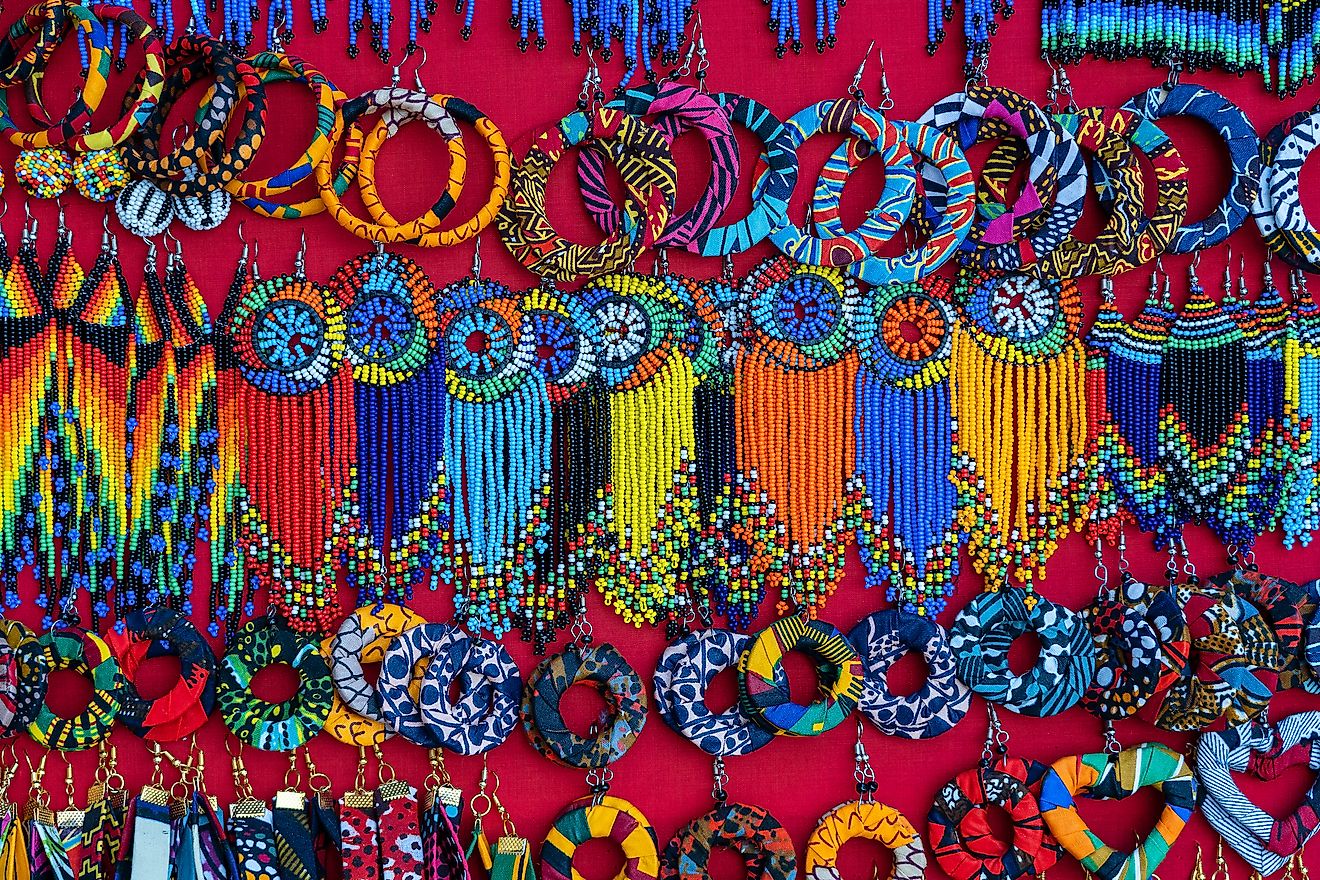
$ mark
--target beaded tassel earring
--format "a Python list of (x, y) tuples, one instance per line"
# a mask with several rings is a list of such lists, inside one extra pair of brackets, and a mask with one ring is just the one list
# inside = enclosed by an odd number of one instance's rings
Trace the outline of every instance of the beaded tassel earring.
[(89, 593), (94, 614), (100, 619), (109, 614), (108, 591), (120, 577), (131, 524), (125, 491), (128, 484), (127, 448), (128, 356), (129, 334), (127, 286), (118, 260), (116, 240), (109, 230), (107, 213), (98, 257), (83, 279), (76, 296), (58, 318), (62, 340), (58, 383), (65, 400), (61, 406), (67, 431), (72, 432), (72, 462), (67, 503), (73, 508), (76, 527), (65, 532), (63, 558), (66, 594)]
[(783, 571), (780, 613), (798, 609), (814, 613), (835, 589), (844, 571), (844, 545), (852, 538), (855, 522), (849, 512), (848, 485), (855, 472), (854, 407), (858, 359), (847, 337), (859, 297), (855, 282), (833, 268), (796, 264), (784, 256), (763, 261), (742, 283), (748, 306), (748, 341), (738, 352), (734, 373), (736, 405), (735, 431), (739, 472), (756, 476), (784, 526), (790, 552)]
[[(1234, 315), (1244, 335), (1246, 346), (1246, 391), (1248, 430), (1252, 445), (1247, 470), (1248, 486), (1243, 498), (1246, 528), (1253, 539), (1277, 524), (1283, 493), (1283, 477), (1292, 470), (1292, 461), (1297, 453), (1296, 424), (1285, 405), (1283, 348), (1287, 331), (1288, 309), (1274, 283), (1267, 263), (1264, 270), (1262, 292), (1253, 302), (1250, 298), (1243, 263), (1239, 274), (1237, 295), (1231, 299), (1238, 307)], [(1230, 274), (1226, 267), (1224, 280), (1226, 296), (1229, 292)]]
[(862, 364), (857, 376), (856, 435), (858, 476), (865, 496), (859, 547), (867, 572), (867, 586), (888, 583), (888, 599), (907, 613), (938, 616), (952, 594), (958, 573), (958, 537), (955, 526), (956, 488), (952, 480), (953, 423), (949, 395), (949, 363), (954, 322), (947, 281), (935, 277), (922, 282), (896, 283), (875, 290), (856, 312), (856, 343)]
[[(625, 73), (619, 87), (625, 87), (631, 82), (640, 61), (648, 83), (656, 80), (656, 74), (652, 67), (653, 60), (668, 68), (677, 64), (684, 39), (684, 30), (693, 13), (692, 0), (624, 0), (617, 2), (602, 0), (570, 0), (573, 18), (573, 53), (579, 56), (583, 50), (600, 51), (605, 62), (611, 61), (617, 40), (625, 62)], [(535, 17), (517, 16), (517, 9), (528, 10), (527, 0), (515, 0), (516, 26), (520, 28), (519, 49), (527, 51), (529, 26), (538, 33), (536, 44), (538, 50), (544, 48), (544, 24), (538, 0), (533, 0)], [(838, 0), (819, 0), (828, 3), (837, 11)], [(833, 35), (833, 20), (829, 28)]]
[[(241, 409), (239, 389), (244, 382), (233, 336), (228, 331), (215, 334), (215, 349), (217, 396), (215, 490), (211, 507), (210, 544), (212, 587), (209, 602), (208, 631), (213, 638), (218, 636), (224, 623), (227, 644), (236, 634), (241, 616), (252, 617), (255, 612), (236, 537), (246, 504), (241, 468), (245, 455), (244, 415)], [(238, 231), (242, 249), (216, 325), (227, 330), (232, 327), (235, 310), (251, 293), (258, 280), (255, 242), (251, 247), (243, 237), (241, 221)]]
[[(386, 64), (392, 57), (391, 40), (391, 29), (396, 16), (391, 7), (391, 0), (348, 0), (349, 40), (347, 51), (350, 58), (356, 58), (360, 51), (358, 34), (366, 28), (370, 33), (369, 48)], [(405, 48), (405, 57), (410, 57), (417, 49), (417, 31), (429, 32), (431, 25), (431, 16), (436, 8), (435, 0), (409, 0), (408, 21), (409, 40)], [(325, 0), (313, 0), (312, 16), (319, 32), (325, 29)]]
[(250, 591), (267, 590), (270, 605), (294, 630), (325, 632), (340, 619), (335, 566), (350, 550), (356, 529), (349, 506), (354, 494), (355, 417), (351, 373), (343, 359), (346, 335), (345, 318), (337, 301), (324, 288), (307, 279), (301, 248), (292, 273), (254, 282), (233, 309), (228, 327), (241, 380), (233, 382), (233, 413), (243, 420), (239, 468), (243, 486), (234, 545)]
[[(769, 28), (777, 34), (776, 56), (782, 59), (790, 48), (796, 54), (800, 53), (803, 47), (800, 9), (799, 0), (766, 0), (769, 11)], [(837, 22), (841, 8), (846, 4), (846, 0), (815, 0), (815, 16), (816, 50), (821, 54), (828, 48), (833, 48), (837, 40)]]
[[(184, 378), (185, 362), (190, 363), (194, 339), (179, 308), (186, 303), (172, 302), (171, 292), (181, 296), (177, 275), (172, 285), (159, 275), (155, 242), (149, 242), (142, 284), (136, 299), (128, 434), (133, 453), (129, 483), (132, 529), (130, 534), (128, 582), (116, 595), (116, 614), (121, 618), (141, 603), (162, 604), (180, 611), (190, 590), (196, 522), (191, 522), (192, 540), (186, 537), (185, 515), (191, 505), (184, 487), (189, 480), (184, 463), (189, 433), (205, 404), (192, 399), (195, 389), (187, 387), (196, 377)], [(167, 252), (166, 278), (177, 272), (175, 252)], [(209, 323), (203, 316), (203, 322), (197, 326), (198, 336), (209, 336)]]
[(703, 518), (702, 549), (694, 555), (695, 594), (710, 603), (708, 611), (726, 618), (733, 629), (742, 633), (751, 626), (767, 593), (780, 587), (779, 574), (787, 557), (786, 534), (754, 471), (748, 475), (739, 471), (735, 439), (736, 409), (734, 370), (747, 314), (738, 288), (733, 284), (731, 260), (726, 262), (722, 279), (705, 282), (688, 281), (678, 289), (690, 291), (685, 298), (693, 340), (688, 346), (698, 384), (694, 394), (695, 412), (697, 499)]
[(535, 607), (538, 615), (533, 632), (534, 650), (541, 654), (556, 629), (567, 626), (608, 553), (605, 494), (609, 476), (609, 406), (596, 363), (604, 343), (598, 326), (579, 298), (560, 295), (549, 280), (523, 294), (519, 307), (533, 340), (533, 364), (545, 379), (551, 408), (550, 537), (546, 548), (537, 554), (537, 565), (541, 575)]
[(2, 485), (3, 519), (0, 523), (0, 584), (4, 589), (3, 602), (6, 609), (19, 607), (17, 577), (23, 570), (31, 568), (39, 585), (54, 575), (53, 543), (48, 527), (52, 500), (44, 487), (48, 486), (49, 457), (43, 424), (48, 410), (47, 390), (52, 386), (55, 364), (51, 354), (56, 348), (53, 315), (41, 291), (43, 280), (35, 249), (37, 222), (28, 215), (18, 250), (10, 257), (7, 242), (0, 233), (5, 270), (0, 298), (0, 373), (4, 378), (6, 419), (0, 438), (0, 448), (3, 452)]
[[(984, 71), (990, 54), (991, 39), (997, 32), (999, 25), (997, 18), (1008, 19), (1015, 13), (1014, 0), (963, 0), (963, 25), (962, 30), (965, 46), (963, 72), (964, 78), (971, 79)], [(954, 19), (957, 0), (928, 0), (928, 35), (927, 51), (932, 57), (947, 38), (943, 23)]]
[(1290, 272), (1292, 310), (1284, 344), (1284, 388), (1285, 410), (1293, 421), (1297, 452), (1286, 475), (1281, 518), (1282, 537), (1287, 547), (1299, 540), (1305, 547), (1320, 524), (1320, 432), (1316, 430), (1320, 420), (1320, 308), (1311, 297), (1303, 273)]
[(363, 530), (371, 556), (358, 566), (358, 606), (406, 602), (429, 569), (434, 590), (451, 555), (448, 532), (448, 490), (443, 459), (446, 367), (436, 351), (439, 324), (435, 289), (421, 268), (408, 258), (382, 250), (358, 256), (340, 268), (327, 287), (344, 311), (347, 335), (345, 356), (353, 371), (357, 445), (357, 485)]
[(692, 593), (691, 556), (701, 527), (696, 501), (694, 395), (696, 381), (691, 360), (682, 349), (687, 314), (673, 287), (663, 277), (616, 273), (600, 277), (578, 292), (602, 339), (597, 363), (608, 398), (609, 426), (607, 508), (606, 521), (611, 536), (605, 568), (596, 574), (606, 602), (629, 623), (674, 624), (689, 610)]
[(1087, 426), (1083, 395), (1085, 353), (1079, 335), (1083, 313), (1076, 283), (1022, 272), (1004, 274), (977, 272), (960, 279), (955, 295), (961, 313), (953, 341), (951, 388), (957, 431), (955, 436), (956, 480), (968, 518), (964, 522), (973, 564), (994, 590), (1011, 574), (1031, 588), (1031, 578), (1044, 575), (1044, 565), (1072, 523), (1080, 499), (1075, 498), (1083, 472)]
[(533, 367), (534, 342), (516, 296), (501, 284), (473, 275), (447, 286), (439, 295), (440, 335), (446, 374), (444, 459), (454, 488), (451, 502), (457, 574), (456, 617), (475, 630), (489, 631), (497, 637), (519, 626), (526, 638), (541, 640), (546, 622), (538, 616), (537, 597), (545, 594), (537, 587), (533, 553), (542, 552), (549, 532), (549, 473), (551, 468), (550, 401), (544, 376)]
[(1165, 275), (1163, 298), (1156, 273), (1152, 271), (1146, 303), (1134, 321), (1126, 322), (1115, 306), (1112, 279), (1102, 279), (1102, 304), (1087, 339), (1086, 403), (1087, 407), (1089, 488), (1087, 536), (1091, 542), (1119, 543), (1128, 522), (1153, 535), (1157, 547), (1163, 548), (1181, 535), (1170, 517), (1167, 476), (1160, 462), (1158, 400), (1163, 353), (1175, 315), (1168, 299), (1168, 279)]
[(1206, 292), (1197, 278), (1194, 261), (1188, 272), (1191, 296), (1174, 322), (1164, 352), (1161, 376), (1159, 437), (1175, 523), (1207, 523), (1224, 542), (1248, 548), (1255, 539), (1245, 518), (1245, 496), (1249, 454), (1252, 443), (1248, 418), (1246, 340), (1232, 314)]

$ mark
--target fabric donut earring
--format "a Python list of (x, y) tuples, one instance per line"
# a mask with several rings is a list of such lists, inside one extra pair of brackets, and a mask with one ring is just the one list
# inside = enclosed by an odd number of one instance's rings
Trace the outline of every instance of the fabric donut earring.
[(445, 392), (443, 351), (439, 351), (439, 322), (436, 291), (420, 266), (397, 254), (381, 251), (360, 255), (341, 267), (328, 284), (329, 295), (337, 300), (345, 317), (345, 359), (352, 369), (357, 448), (358, 500), (369, 558), (355, 565), (359, 606), (407, 602), (429, 569), (431, 590), (435, 589), (452, 556), (448, 509), (449, 489), (443, 461)]
[[(970, 707), (972, 691), (957, 678), (957, 661), (949, 645), (947, 632), (931, 617), (889, 609), (865, 617), (848, 634), (848, 640), (856, 649), (862, 665), (862, 685), (858, 708), (885, 734), (913, 739), (933, 738), (949, 731), (962, 720)], [(888, 674), (894, 662), (911, 650), (921, 651), (928, 669), (927, 681), (915, 693), (901, 697), (888, 690)]]
[(923, 283), (893, 284), (874, 290), (856, 310), (854, 332), (861, 367), (857, 375), (855, 432), (857, 467), (864, 498), (859, 547), (867, 572), (867, 585), (889, 584), (887, 598), (911, 614), (939, 615), (953, 591), (958, 572), (957, 491), (953, 481), (953, 434), (956, 429), (950, 404), (949, 373), (955, 322), (947, 281), (934, 277)]
[(966, 525), (973, 567), (995, 585), (1012, 576), (1032, 590), (1031, 578), (1044, 575), (1044, 565), (1077, 515), (1075, 495), (1083, 473), (1087, 416), (1082, 398), (1085, 369), (1084, 349), (1079, 336), (1082, 317), (1080, 296), (1075, 283), (1025, 272), (1000, 274), (980, 272), (961, 279), (955, 292), (960, 317), (954, 332), (950, 364), (952, 413), (959, 428), (955, 447), (956, 481), (962, 503), (976, 518)]
[[(940, 789), (928, 815), (929, 838), (935, 863), (954, 880), (1011, 880), (1022, 877), (1043, 877), (1064, 852), (1046, 828), (1039, 801), (1042, 783), (1051, 772), (1049, 765), (1008, 756), (1008, 737), (992, 705), (988, 707), (990, 721), (979, 764), (958, 774)], [(1012, 825), (1012, 842), (998, 840), (988, 818), (989, 810), (996, 807), (1007, 813)]]
[(855, 472), (854, 407), (858, 358), (847, 337), (859, 304), (856, 284), (834, 269), (795, 264), (783, 256), (764, 261), (746, 277), (742, 285), (748, 311), (748, 341), (738, 349), (734, 370), (735, 430), (738, 470), (756, 479), (785, 526), (791, 551), (783, 574), (780, 612), (797, 607), (816, 609), (823, 605), (843, 574), (845, 544), (854, 532), (847, 488)]
[[(328, 665), (316, 642), (270, 618), (249, 620), (238, 633), (233, 648), (221, 661), (216, 696), (226, 727), (243, 742), (265, 750), (291, 751), (302, 745), (323, 728), (332, 706), (334, 689)], [(282, 703), (267, 703), (251, 693), (252, 678), (259, 671), (274, 663), (286, 663), (299, 673), (300, 683), (292, 698)]]
[(444, 460), (453, 486), (452, 505), (457, 618), (473, 629), (498, 637), (516, 627), (542, 643), (549, 640), (555, 605), (561, 598), (556, 582), (535, 581), (536, 574), (519, 557), (519, 545), (532, 546), (548, 536), (549, 473), (551, 469), (550, 404), (545, 377), (532, 366), (536, 343), (517, 296), (502, 285), (480, 277), (479, 261), (474, 274), (450, 285), (438, 293), (439, 341), (446, 373)]
[[(808, 618), (804, 613), (779, 619), (756, 635), (738, 660), (739, 686), (739, 703), (743, 711), (757, 723), (776, 735), (817, 736), (843, 723), (857, 706), (863, 692), (863, 666), (855, 648), (834, 626), (818, 619)], [(793, 701), (783, 660), (785, 654), (793, 650), (803, 651), (818, 668), (818, 699), (805, 705)]]
[(235, 503), (234, 542), (245, 576), (268, 588), (272, 605), (294, 628), (304, 632), (323, 632), (340, 619), (332, 561), (346, 546), (350, 532), (349, 503), (354, 491), (355, 424), (350, 369), (342, 362), (347, 328), (341, 305), (328, 291), (306, 278), (301, 251), (292, 274), (259, 280), (244, 291), (227, 321), (239, 380), (232, 383), (233, 416), (239, 419), (241, 494)]

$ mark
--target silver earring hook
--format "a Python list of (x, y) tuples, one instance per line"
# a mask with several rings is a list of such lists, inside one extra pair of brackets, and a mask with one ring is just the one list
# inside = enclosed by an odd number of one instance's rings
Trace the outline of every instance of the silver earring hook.
[(892, 92), (888, 83), (887, 76), (887, 71), (882, 48), (877, 52), (881, 73), (881, 89), (882, 99), (878, 107), (881, 111), (892, 109), (894, 105), (892, 98)]
[(307, 249), (305, 231), (300, 230), (300, 244), (299, 249), (295, 257), (295, 275), (300, 278), (306, 277), (305, 266), (305, 257)]
[(847, 93), (859, 103), (864, 101), (864, 91), (861, 85), (865, 69), (870, 56), (875, 47), (875, 41), (871, 40), (865, 53), (855, 73)]
[(479, 234), (475, 237), (474, 244), (474, 252), (472, 264), (472, 275), (474, 279), (479, 279), (481, 274), (482, 267), (481, 250), (481, 235)]
[(424, 91), (424, 88), (420, 74), (421, 70), (427, 62), (427, 52), (424, 46), (419, 46), (421, 59), (414, 70), (414, 79), (417, 90)]

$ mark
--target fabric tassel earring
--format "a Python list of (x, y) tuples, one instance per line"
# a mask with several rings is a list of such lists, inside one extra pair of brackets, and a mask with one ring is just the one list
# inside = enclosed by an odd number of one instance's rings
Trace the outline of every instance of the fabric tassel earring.
[(1156, 547), (1166, 547), (1181, 534), (1170, 519), (1167, 477), (1161, 465), (1158, 429), (1158, 399), (1163, 353), (1175, 315), (1168, 300), (1168, 279), (1165, 275), (1162, 298), (1157, 274), (1151, 273), (1148, 296), (1142, 310), (1132, 322), (1126, 322), (1115, 306), (1112, 280), (1102, 279), (1102, 304), (1087, 339), (1086, 403), (1087, 407), (1089, 478), (1087, 536), (1092, 543), (1103, 540), (1112, 545), (1120, 541), (1128, 521), (1154, 536)]
[(922, 282), (893, 284), (874, 290), (858, 310), (856, 334), (861, 367), (858, 373), (856, 422), (857, 466), (866, 500), (859, 546), (867, 571), (867, 586), (888, 582), (888, 599), (909, 614), (939, 615), (953, 591), (958, 571), (958, 542), (955, 519), (957, 494), (952, 478), (953, 424), (949, 392), (949, 365), (954, 322), (947, 281), (935, 277)]
[(956, 478), (972, 562), (993, 591), (1011, 575), (1031, 588), (1031, 578), (1044, 575), (1044, 565), (1075, 518), (1073, 497), (1083, 477), (1087, 428), (1083, 389), (1086, 355), (1079, 335), (1082, 317), (1081, 300), (1074, 282), (1025, 273), (999, 274), (979, 271), (960, 280), (954, 296), (961, 312), (953, 340), (950, 384), (957, 429), (955, 436)]
[(727, 619), (729, 626), (740, 633), (750, 628), (767, 593), (780, 588), (779, 576), (787, 556), (786, 533), (754, 473), (742, 473), (737, 461), (734, 371), (745, 328), (746, 313), (739, 288), (733, 282), (731, 261), (727, 260), (721, 279), (702, 283), (680, 280), (679, 292), (690, 291), (684, 302), (690, 311), (691, 357), (698, 384), (694, 393), (695, 413), (697, 496), (703, 519), (702, 548), (695, 556), (698, 561), (696, 595), (705, 597), (711, 612)]
[(111, 880), (115, 875), (123, 846), (128, 802), (122, 779), (118, 772), (116, 749), (103, 739), (100, 745), (95, 780), (88, 793), (88, 806), (78, 842), (70, 853), (70, 862), (74, 877), (90, 880)]
[(554, 465), (550, 470), (550, 536), (543, 552), (537, 553), (537, 565), (542, 575), (537, 585), (532, 636), (535, 653), (542, 653), (557, 629), (565, 628), (608, 554), (605, 490), (609, 477), (608, 447), (610, 426), (608, 404), (596, 363), (603, 344), (598, 327), (578, 296), (563, 296), (547, 281), (523, 293), (520, 308), (534, 347), (534, 365), (544, 377), (550, 404), (552, 459)]
[(456, 617), (472, 627), (499, 636), (517, 626), (528, 639), (533, 638), (534, 598), (537, 594), (532, 553), (542, 549), (549, 533), (550, 403), (544, 375), (533, 367), (534, 343), (517, 297), (501, 284), (473, 275), (447, 287), (440, 295), (440, 334), (448, 392), (445, 401), (445, 461), (451, 473), (455, 561), (460, 581), (456, 588)]
[(467, 857), (459, 840), (458, 830), (462, 823), (463, 803), (462, 792), (454, 786), (445, 765), (442, 748), (427, 750), (431, 771), (426, 778), (420, 816), (424, 865), (423, 877), (427, 880), (469, 880), (470, 876)]
[(846, 543), (852, 539), (856, 522), (848, 507), (847, 490), (855, 471), (855, 387), (859, 360), (848, 339), (858, 301), (857, 284), (833, 268), (797, 264), (782, 256), (761, 263), (742, 283), (748, 306), (748, 344), (739, 349), (734, 369), (735, 427), (738, 471), (758, 481), (783, 524), (790, 550), (781, 582), (780, 614), (799, 609), (815, 613), (837, 586), (843, 574)]
[(334, 563), (349, 553), (356, 528), (350, 517), (350, 502), (354, 494), (355, 421), (350, 372), (343, 361), (346, 324), (340, 305), (323, 287), (306, 279), (301, 249), (292, 274), (256, 281), (235, 306), (227, 329), (233, 338), (233, 354), (241, 380), (233, 383), (233, 409), (242, 419), (242, 509), (235, 546), (253, 592), (266, 588), (272, 606), (292, 628), (303, 632), (326, 631), (340, 618)]
[(694, 396), (696, 382), (691, 360), (682, 350), (687, 315), (672, 286), (662, 277), (618, 273), (595, 279), (578, 294), (596, 326), (601, 343), (597, 364), (608, 398), (610, 479), (606, 494), (611, 553), (598, 581), (607, 603), (629, 623), (676, 623), (690, 609), (692, 556), (702, 523), (696, 506)]
[(0, 262), (5, 270), (0, 300), (0, 375), (5, 389), (3, 434), (0, 438), (3, 459), (0, 504), (4, 516), (0, 521), (0, 585), (5, 609), (17, 608), (20, 602), (17, 586), (18, 574), (31, 568), (40, 586), (53, 577), (52, 543), (45, 528), (50, 501), (41, 490), (48, 455), (41, 426), (47, 406), (46, 391), (51, 385), (54, 366), (50, 354), (56, 344), (53, 316), (42, 300), (42, 274), (35, 255), (36, 221), (29, 216), (24, 226), (20, 248), (10, 257), (7, 241), (0, 234)]
[(357, 480), (362, 526), (371, 559), (361, 560), (354, 570), (360, 606), (407, 602), (429, 569), (434, 590), (452, 555), (448, 521), (448, 489), (443, 459), (445, 393), (443, 356), (437, 352), (439, 321), (436, 311), (436, 291), (420, 267), (409, 259), (383, 250), (354, 258), (332, 277), (328, 289), (344, 311), (347, 334), (345, 356), (353, 371), (357, 445)]

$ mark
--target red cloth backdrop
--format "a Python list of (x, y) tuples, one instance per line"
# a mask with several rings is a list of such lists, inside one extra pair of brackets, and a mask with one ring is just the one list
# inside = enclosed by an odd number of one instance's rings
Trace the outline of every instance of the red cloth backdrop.
[[(960, 19), (950, 22), (951, 36), (933, 59), (925, 52), (926, 3), (852, 0), (842, 12), (838, 45), (822, 56), (811, 49), (776, 61), (766, 8), (753, 0), (701, 0), (711, 89), (746, 92), (785, 117), (811, 102), (843, 94), (871, 39), (883, 55), (897, 118), (916, 118), (934, 101), (963, 86)], [(571, 53), (569, 4), (547, 0), (549, 47), (520, 55), (506, 23), (507, 3), (479, 0), (473, 39), (460, 40), (460, 20), (442, 0), (432, 32), (420, 38), (428, 58), (422, 74), (427, 89), (468, 98), (498, 122), (515, 153), (574, 106), (586, 64)], [(820, 815), (853, 796), (853, 726), (850, 722), (817, 739), (780, 739), (754, 755), (729, 760), (730, 797), (768, 808), (788, 828), (800, 852)], [(319, 280), (366, 246), (322, 214), (300, 223), (259, 219), (237, 207), (219, 230), (200, 234), (177, 228), (187, 262), (204, 290), (213, 317), (218, 315), (240, 247), (236, 226), (243, 220), (247, 239), (259, 241), (260, 265), (266, 277), (291, 269), (301, 233), (307, 234), (307, 272)], [(663, 843), (684, 823), (710, 808), (711, 761), (652, 714), (639, 741), (616, 766), (613, 793), (631, 800), (651, 819)], [(958, 728), (933, 742), (886, 738), (867, 724), (864, 737), (879, 781), (878, 798), (902, 811), (925, 836), (927, 811), (940, 785), (978, 760), (986, 730), (985, 705), (979, 700)], [(489, 756), (517, 830), (538, 846), (559, 810), (588, 791), (581, 772), (557, 766), (535, 752), (520, 730)], [(395, 216), (411, 216), (431, 203), (443, 184), (445, 159), (434, 134), (412, 125), (384, 149), (378, 176)], [(388, 83), (390, 70), (365, 51), (355, 62), (345, 55), (346, 2), (330, 3), (331, 27), (315, 36), (300, 5), (291, 50), (327, 73), (349, 96)], [(989, 79), (1043, 102), (1050, 72), (1039, 56), (1039, 3), (1023, 0), (995, 40)], [(1013, 752), (1045, 761), (1102, 748), (1101, 724), (1077, 707), (1054, 719), (1027, 719), (1004, 713)], [(264, 176), (283, 168), (302, 151), (313, 118), (311, 102), (298, 86), (272, 86), (266, 143), (250, 174)], [(1136, 60), (1124, 63), (1088, 62), (1070, 72), (1079, 105), (1114, 105), (1163, 80), (1166, 72)], [(1191, 167), (1192, 215), (1202, 215), (1218, 198), (1225, 181), (1226, 153), (1199, 123), (1178, 120), (1167, 125)], [(1267, 94), (1256, 75), (1190, 74), (1183, 78), (1221, 90), (1246, 110), (1261, 131), (1320, 96), (1315, 87), (1286, 102)], [(1064, 541), (1039, 588), (1049, 598), (1079, 609), (1095, 594), (1091, 549), (1075, 534)], [(1081, 813), (1108, 842), (1126, 850), (1153, 825), (1160, 799), (1149, 791), (1121, 804), (1085, 802)], [(663, 631), (626, 626), (593, 595), (590, 616), (598, 638), (614, 642), (648, 682), (665, 641)], [(865, 614), (886, 606), (882, 592), (864, 589), (854, 553), (849, 576), (823, 614), (845, 630)], [(1275, 535), (1263, 538), (1257, 555), (1263, 569), (1298, 581), (1320, 575), (1320, 545), (1285, 552)], [(1198, 815), (1159, 872), (1166, 878), (1186, 878), (1199, 844), (1207, 848), (1207, 873), (1213, 869), (1214, 834)], [(103, 209), (71, 195), (65, 202), (78, 256), (90, 263), (97, 250)], [(1276, 813), (1293, 809), (1312, 776), (1296, 767), (1269, 785), (1244, 781), (1245, 789)], [(202, 731), (209, 789), (227, 803), (232, 790), (219, 716)], [(592, 232), (571, 185), (571, 172), (560, 169), (552, 179), (553, 216), (587, 242)], [(405, 249), (440, 285), (469, 271), (470, 246), (449, 250)], [(318, 767), (333, 777), (337, 793), (351, 786), (356, 752), (323, 736), (313, 748)], [(690, 136), (679, 140), (680, 204), (689, 204), (705, 182), (704, 148)], [(483, 236), (484, 271), (516, 287), (537, 281), (508, 256), (492, 229)], [(122, 727), (114, 733), (124, 774), (133, 788), (146, 782), (151, 764), (144, 745)], [(288, 759), (247, 749), (247, 762), (258, 794), (269, 798), (280, 785)], [(484, 202), (490, 162), (474, 136), (469, 139), (469, 187), (454, 217)], [(883, 181), (869, 163), (846, 188), (845, 210), (855, 223)], [(890, 863), (878, 846), (852, 843), (844, 849), (844, 876), (862, 880), (874, 858), (883, 877)], [(419, 785), (428, 771), (422, 749), (391, 741), (384, 752), (404, 777)], [(1235, 262), (1244, 254), (1255, 291), (1263, 250), (1253, 222), (1230, 239)], [(1223, 570), (1226, 554), (1209, 535), (1195, 528), (1188, 542), (1202, 574)], [(1194, 741), (1132, 720), (1117, 727), (1124, 745), (1156, 739), (1187, 750)], [(611, 877), (621, 861), (608, 846), (586, 848), (578, 866), (589, 880)], [(1165, 558), (1133, 533), (1129, 555), (1138, 578), (1160, 578)], [(46, 92), (54, 97), (77, 82), (73, 45), (61, 50)], [(1117, 279), (1119, 305), (1131, 316), (1143, 296), (1148, 276), (1140, 270)], [(824, 136), (802, 150), (802, 181), (810, 181), (838, 139)], [(122, 234), (121, 257), (132, 289), (140, 282), (144, 246)], [(413, 606), (431, 619), (446, 620), (452, 608), (450, 595), (421, 593)], [(1199, 269), (1207, 288), (1217, 290), (1227, 249), (1221, 247), (1203, 256)], [(672, 253), (673, 269), (703, 277), (719, 272), (719, 262)], [(1290, 692), (1276, 697), (1271, 714), (1320, 708), (1320, 698)], [(479, 759), (450, 758), (455, 780), (471, 794), (481, 771)], [(55, 205), (37, 205), (43, 255), (53, 246)], [(957, 610), (981, 588), (967, 565), (951, 608)], [(755, 147), (742, 133), (744, 182), (735, 205), (745, 206)], [(8, 235), (17, 238), (22, 193), (9, 182)], [(880, 62), (873, 56), (862, 81), (869, 98), (879, 100)], [(1184, 258), (1167, 259), (1178, 303), (1185, 299)], [(52, 761), (47, 780), (57, 809), (63, 805), (62, 767)], [(511, 638), (509, 646), (525, 674), (536, 662), (528, 646)], [(90, 754), (73, 759), (80, 792), (91, 782)], [(741, 273), (774, 251), (764, 244), (735, 261)], [(594, 707), (575, 694), (570, 708), (584, 731)], [(72, 706), (83, 691), (62, 675), (57, 700)], [(727, 672), (714, 687), (714, 702), (733, 700), (734, 684)], [(792, 663), (795, 691), (807, 693), (811, 685), (806, 664)], [(1100, 299), (1097, 279), (1082, 281), (1089, 317)], [(740, 877), (735, 860), (715, 859), (718, 880)], [(395, 58), (401, 57), (406, 5), (399, 1)], [(1080, 867), (1068, 860), (1049, 873), (1060, 878), (1080, 877)], [(602, 70), (607, 87), (617, 81), (621, 68), (619, 54)], [(1307, 202), (1316, 205), (1317, 177), (1307, 169)], [(793, 203), (799, 219), (810, 184), (803, 182)], [(1232, 877), (1246, 879), (1248, 868), (1230, 854)], [(811, 3), (804, 1), (804, 33), (813, 34)], [(125, 77), (119, 76), (106, 103), (116, 105)], [(204, 614), (207, 584), (198, 582), (198, 604)], [(774, 602), (765, 602), (760, 623), (771, 620)], [(22, 800), (27, 771), (19, 775), (15, 797)], [(15, 152), (5, 145), (0, 160), (9, 168)], [(404, 81), (410, 81), (417, 58), (404, 63)], [(988, 151), (982, 146), (971, 156), (978, 166)], [(187, 5), (175, 3), (181, 30)], [(1313, 844), (1310, 863), (1320, 865), (1320, 853)], [(19, 751), (37, 751), (24, 736)]]

